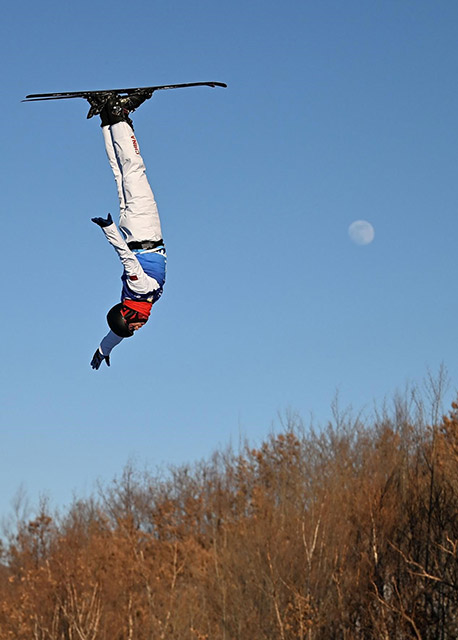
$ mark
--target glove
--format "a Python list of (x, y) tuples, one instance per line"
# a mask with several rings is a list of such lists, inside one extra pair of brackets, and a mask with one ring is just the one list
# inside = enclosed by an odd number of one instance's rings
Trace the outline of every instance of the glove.
[(105, 356), (101, 353), (99, 349), (97, 349), (91, 361), (91, 365), (93, 369), (98, 370), (100, 366), (105, 359), (107, 366), (110, 366), (110, 360), (109, 356)]
[(114, 223), (113, 222), (111, 215), (111, 213), (108, 213), (108, 215), (106, 219), (105, 219), (101, 217), (96, 217), (91, 219), (92, 221), (93, 222), (102, 228), (109, 226)]

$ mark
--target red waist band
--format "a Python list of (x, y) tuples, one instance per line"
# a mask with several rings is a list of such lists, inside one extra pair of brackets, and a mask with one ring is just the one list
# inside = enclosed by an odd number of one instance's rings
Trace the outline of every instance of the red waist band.
[(124, 299), (122, 304), (131, 309), (148, 318), (151, 312), (152, 304), (151, 302), (143, 301), (136, 301), (128, 299)]

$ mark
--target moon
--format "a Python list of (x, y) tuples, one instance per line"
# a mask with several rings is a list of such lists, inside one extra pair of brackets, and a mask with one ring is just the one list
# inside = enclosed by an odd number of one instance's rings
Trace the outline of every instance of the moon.
[(348, 229), (348, 233), (351, 240), (355, 243), (359, 245), (366, 245), (371, 243), (374, 239), (375, 235), (375, 231), (372, 225), (368, 222), (364, 220), (358, 220), (351, 223)]

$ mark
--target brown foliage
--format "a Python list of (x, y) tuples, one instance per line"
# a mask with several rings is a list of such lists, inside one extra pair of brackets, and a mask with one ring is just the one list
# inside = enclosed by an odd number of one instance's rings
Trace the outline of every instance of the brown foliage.
[(0, 572), (0, 640), (267, 640), (398, 639), (447, 640), (458, 637), (458, 405), (453, 405), (451, 414), (429, 427), (397, 401), (393, 416), (378, 416), (370, 427), (342, 416), (322, 432), (306, 431), (297, 418), (255, 450), (247, 446), (242, 453), (218, 453), (208, 462), (172, 470), (166, 479), (142, 476), (130, 467), (99, 499), (75, 503), (64, 517), (54, 518), (44, 508), (33, 521), (21, 523), (5, 550)]

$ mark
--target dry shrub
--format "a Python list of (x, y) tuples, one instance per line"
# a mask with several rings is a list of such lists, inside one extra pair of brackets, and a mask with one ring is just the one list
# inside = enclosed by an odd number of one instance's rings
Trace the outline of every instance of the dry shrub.
[(454, 404), (449, 415), (428, 426), (416, 403), (412, 412), (407, 403), (396, 398), (394, 411), (377, 414), (370, 425), (340, 414), (323, 430), (306, 429), (298, 418), (291, 418), (281, 433), (271, 436), (256, 450), (246, 444), (242, 452), (218, 452), (206, 463), (172, 469), (165, 479), (139, 474), (131, 466), (97, 499), (76, 502), (63, 516), (54, 517), (44, 508), (33, 521), (22, 521), (4, 549), (0, 573), (0, 640), (265, 640), (399, 639), (446, 640), (458, 638), (458, 405)]

